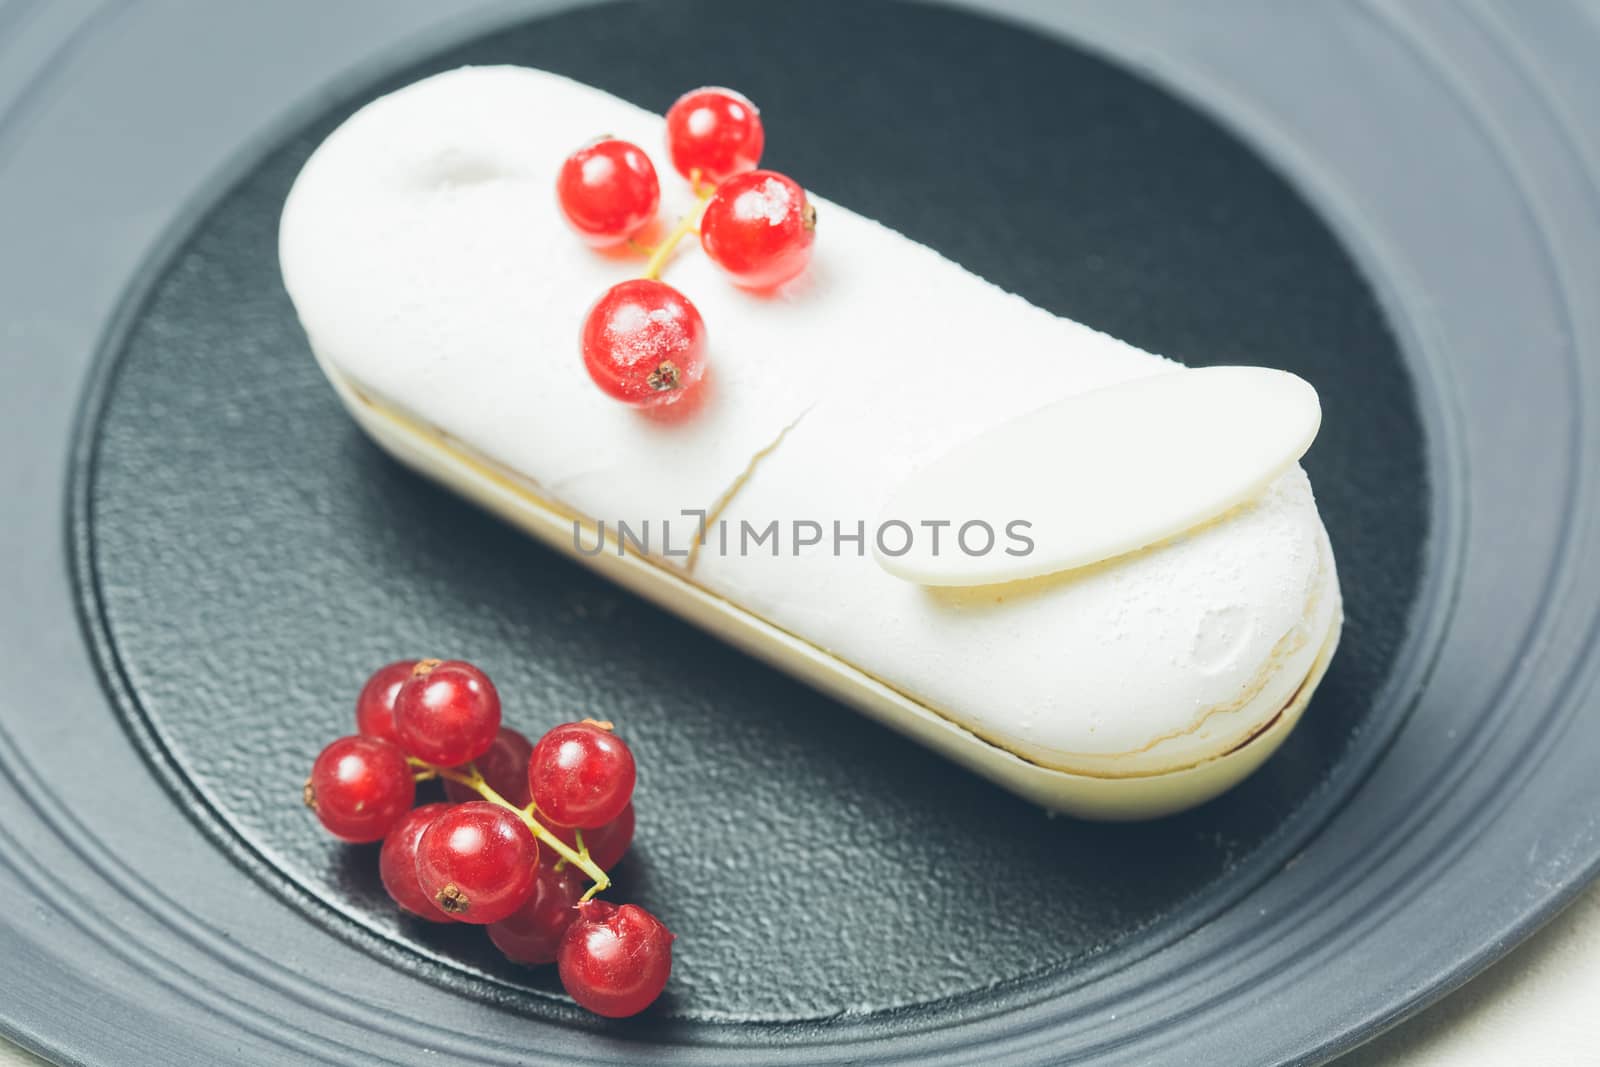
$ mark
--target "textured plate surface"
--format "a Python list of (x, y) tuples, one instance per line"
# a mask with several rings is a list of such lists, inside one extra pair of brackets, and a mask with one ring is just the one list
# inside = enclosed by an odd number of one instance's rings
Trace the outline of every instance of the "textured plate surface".
[[(1595, 863), (1593, 782), (1573, 756), (1598, 728), (1575, 711), (1592, 697), (1595, 563), (1576, 554), (1595, 518), (1582, 467), (1595, 386), (1577, 355), (1595, 324), (1558, 300), (1570, 274), (1594, 266), (1551, 237), (1527, 261), (1529, 214), (1470, 184), (1507, 176), (1480, 123), (1434, 150), (1489, 155), (1463, 179), (1484, 240), (1524, 284), (1496, 292), (1520, 333), (1474, 341), (1476, 277), (1438, 262), (1420, 274), (1388, 244), (1404, 231), (1381, 210), (1353, 212), (1361, 168), (1303, 170), (1314, 150), (1198, 75), (1164, 72), (1235, 122), (1313, 195), (1361, 259), (1402, 340), (1392, 341), (1360, 274), (1292, 188), (1198, 111), (1123, 71), (1038, 35), (944, 10), (841, 5), (784, 14), (685, 6), (564, 13), (496, 34), (407, 71), (357, 79), (271, 150), (246, 156), (241, 179), (147, 265), (110, 338), (81, 431), (70, 550), (103, 689), (98, 695), (56, 571), (29, 572), (5, 627), (30, 684), (6, 697), (0, 752), (10, 778), (0, 880), (33, 887), (37, 922), (0, 921), (7, 955), (29, 964), (31, 984), (0, 989), (5, 1025), (28, 1041), (89, 1062), (414, 1061), (419, 1046), (492, 1063), (551, 1056), (739, 1062), (863, 1058), (1128, 1062), (1279, 1062), (1331, 1052), (1469, 973), (1574, 890)], [(1342, 565), (1350, 617), (1344, 649), (1297, 736), (1255, 781), (1202, 811), (1152, 826), (1111, 829), (1050, 820), (623, 596), (392, 467), (346, 422), (307, 358), (275, 276), (271, 239), (283, 190), (320, 131), (383, 86), (466, 60), (526, 62), (568, 72), (659, 110), (683, 84), (726, 80), (764, 102), (775, 165), (1043, 304), (1187, 361), (1285, 365), (1319, 385), (1326, 427), (1308, 462)], [(543, 981), (497, 964), (475, 938), (411, 928), (382, 908), (368, 852), (330, 847), (293, 803), (294, 786), (321, 740), (343, 730), (362, 670), (388, 655), (443, 646), (482, 659), (512, 697), (510, 720), (531, 729), (592, 706), (628, 723), (645, 767), (638, 853), (624, 866), (624, 891), (659, 910), (683, 937), (673, 995), (649, 1020), (608, 1028), (575, 1018)], [(1383, 73), (1416, 69), (1418, 27), (1364, 9), (1336, 26)], [(46, 451), (61, 433), (51, 378), (36, 356), (40, 414), (14, 421)], [(7, 530), (12, 558), (50, 560), (47, 524)], [(1285, 54), (1331, 38), (1311, 21), (1277, 29)], [(1091, 39), (1138, 56), (1139, 28), (1110, 22)], [(103, 691), (170, 794), (164, 797), (118, 731)], [(1167, 29), (1205, 55), (1207, 35), (1179, 17)], [(1448, 281), (1459, 297), (1441, 305), (1419, 295)]]

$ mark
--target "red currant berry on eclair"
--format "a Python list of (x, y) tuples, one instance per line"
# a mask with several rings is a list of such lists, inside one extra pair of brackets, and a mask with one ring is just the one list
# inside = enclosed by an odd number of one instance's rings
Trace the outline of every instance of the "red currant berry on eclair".
[(417, 874), (417, 850), (422, 835), (437, 817), (450, 809), (450, 804), (434, 803), (412, 809), (385, 838), (379, 856), (379, 868), (381, 881), (391, 898), (406, 912), (432, 922), (447, 923), (452, 918), (439, 908), (421, 886)]
[(518, 814), (497, 804), (479, 801), (451, 807), (436, 817), (422, 833), (416, 848), (416, 877), (422, 891), (439, 908), (458, 921), (486, 925), (506, 918), (522, 907), (533, 892), (539, 853), (538, 843)]
[(580, 1006), (605, 1017), (618, 1018), (634, 1015), (648, 1007), (661, 993), (670, 975), (672, 935), (656, 917), (636, 905), (626, 904), (619, 907), (603, 900), (592, 900), (578, 905), (578, 916), (564, 934), (557, 955), (559, 976), (565, 989)]
[(303, 800), (330, 833), (346, 841), (360, 843), (380, 840), (403, 819), (412, 806), (415, 792), (414, 773), (403, 752), (393, 743), (374, 737), (350, 736), (333, 741), (318, 756), (303, 789)]
[(719, 186), (706, 208), (700, 224), (702, 246), (710, 259), (740, 287), (762, 289), (779, 285), (802, 273), (809, 261), (815, 236), (816, 214), (802, 187), (786, 176), (773, 171), (757, 170), (732, 177)]
[(605, 725), (584, 722), (559, 725), (548, 732), (535, 745), (528, 770), (531, 793), (539, 819), (562, 827), (599, 828), (619, 817), (630, 802), (636, 779), (635, 760), (628, 746)]
[(557, 179), (558, 202), (567, 221), (588, 245), (603, 248), (623, 243), (647, 225), (656, 215), (660, 199), (659, 182), (653, 165), (643, 150), (628, 142), (606, 138), (581, 148), (565, 160)]
[(501, 704), (496, 690), (486, 674), (473, 665), (462, 661), (421, 660), (413, 667), (411, 675), (401, 686), (395, 698), (395, 723), (400, 742), (407, 753), (437, 766), (453, 767), (479, 758), (493, 745), (501, 725)]
[(639, 406), (655, 406), (676, 402), (703, 377), (706, 361), (706, 327), (697, 309), (682, 293), (657, 279), (639, 278), (621, 282), (602, 295), (586, 316), (581, 335), (581, 353), (589, 375), (604, 392), (616, 399)]
[(736, 174), (754, 169), (758, 165), (764, 146), (764, 132), (758, 109), (743, 95), (726, 88), (706, 87), (684, 94), (669, 109), (666, 118), (668, 152), (675, 169), (686, 178), (698, 177), (714, 185)]

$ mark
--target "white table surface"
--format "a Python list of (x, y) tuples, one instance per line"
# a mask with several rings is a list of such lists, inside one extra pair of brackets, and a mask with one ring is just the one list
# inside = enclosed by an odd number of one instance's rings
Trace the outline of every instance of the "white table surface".
[[(1594, 1067), (1600, 1063), (1600, 887), (1596, 887), (1514, 952), (1441, 1003), (1338, 1061), (1337, 1067)], [(0, 1040), (0, 1067), (41, 1067), (48, 1062)]]

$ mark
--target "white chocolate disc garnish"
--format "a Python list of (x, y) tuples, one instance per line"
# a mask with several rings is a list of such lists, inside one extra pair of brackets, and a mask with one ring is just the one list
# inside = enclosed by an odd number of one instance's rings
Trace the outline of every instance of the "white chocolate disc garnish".
[(884, 570), (907, 581), (930, 586), (977, 586), (1035, 578), (1097, 563), (1152, 545), (1212, 520), (1259, 494), (1304, 454), (1320, 427), (1321, 409), (1315, 389), (1293, 373), (1255, 367), (1212, 367), (1157, 374), (1071, 396), (986, 431), (914, 472), (892, 495), (879, 524), (905, 523), (904, 536), (879, 539), (873, 553)]

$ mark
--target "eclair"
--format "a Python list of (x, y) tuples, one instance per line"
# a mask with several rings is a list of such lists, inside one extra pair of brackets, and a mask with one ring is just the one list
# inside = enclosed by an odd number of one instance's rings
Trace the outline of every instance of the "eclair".
[(1146, 818), (1184, 809), (1221, 793), (1261, 765), (1297, 722), (1337, 646), (1343, 614), (1333, 554), (1300, 458), (1320, 416), (1309, 386), (1277, 371), (1189, 370), (1007, 293), (923, 245), (811, 192), (817, 234), (807, 270), (776, 290), (754, 292), (732, 285), (697, 248), (674, 257), (663, 277), (698, 306), (708, 335), (706, 379), (679, 404), (642, 412), (597, 390), (577, 353), (585, 315), (600, 293), (641, 271), (638, 255), (587, 249), (564, 222), (552, 190), (565, 157), (600, 134), (642, 145), (662, 175), (662, 219), (694, 211), (694, 190), (669, 178), (661, 117), (565, 77), (518, 67), (481, 67), (441, 73), (369, 103), (335, 130), (307, 161), (286, 201), (279, 234), (283, 279), (317, 360), (354, 419), (392, 455), (639, 594), (1040, 805), (1092, 818)]

